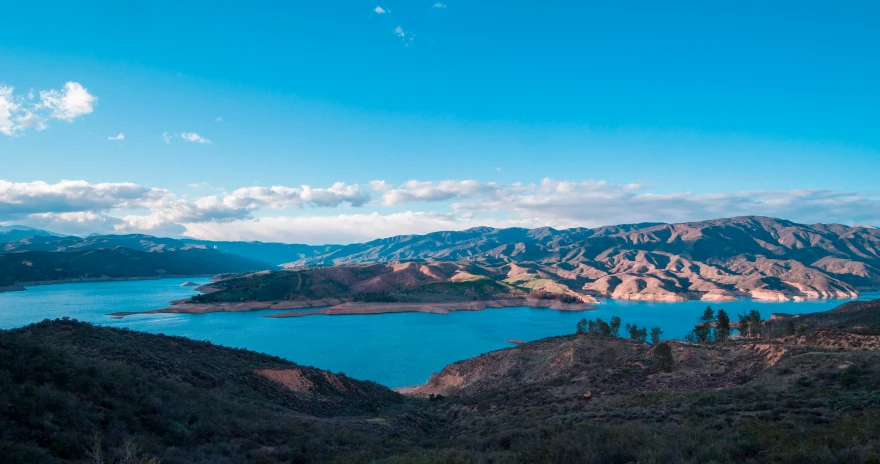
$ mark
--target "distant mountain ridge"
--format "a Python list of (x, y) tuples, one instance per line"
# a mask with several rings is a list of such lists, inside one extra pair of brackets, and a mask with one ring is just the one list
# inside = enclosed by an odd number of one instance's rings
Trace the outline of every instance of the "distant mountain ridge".
[(35, 236), (42, 236), (63, 237), (64, 235), (44, 230), (26, 226), (16, 225), (9, 226), (0, 226), (0, 243)]
[(868, 227), (852, 227), (836, 224), (805, 225), (773, 218), (751, 216), (676, 224), (641, 224), (559, 230), (550, 228), (530, 229), (497, 229), (482, 227), (463, 231), (401, 236), (344, 246), (321, 255), (288, 263), (287, 267), (321, 266), (368, 262), (420, 260), (498, 262), (514, 262), (594, 296), (639, 300), (676, 301), (688, 299), (724, 300), (743, 296), (773, 300), (851, 297), (859, 291), (880, 287), (880, 230)]
[(341, 246), (339, 245), (314, 246), (310, 245), (257, 242), (234, 242), (168, 238), (139, 234), (109, 235), (92, 235), (85, 237), (49, 235), (51, 233), (29, 234), (22, 230), (22, 235), (5, 238), (0, 234), (0, 253), (20, 251), (40, 251), (63, 252), (108, 248), (123, 247), (145, 252), (186, 250), (196, 248), (211, 249), (240, 256), (265, 263), (266, 268), (288, 262), (310, 258), (317, 255), (327, 253)]
[(113, 248), (86, 249), (67, 252), (25, 251), (0, 254), (0, 290), (21, 290), (26, 285), (86, 281), (144, 279), (177, 276), (212, 275), (222, 273), (238, 273), (263, 269), (265, 264), (236, 255), (200, 248), (161, 252), (147, 252), (121, 247)]
[(647, 223), (588, 228), (556, 229), (548, 227), (532, 229), (479, 227), (461, 231), (447, 231), (418, 235), (402, 235), (349, 245), (310, 245), (252, 242), (214, 242), (202, 240), (161, 238), (144, 235), (107, 235), (84, 238), (74, 237), (33, 236), (0, 243), (0, 253), (27, 250), (63, 252), (86, 249), (124, 247), (147, 252), (186, 250), (192, 248), (213, 249), (264, 263), (266, 270), (278, 265), (293, 268), (381, 262), (418, 261), (467, 261), (495, 265), (511, 262), (537, 278), (553, 280), (585, 295), (637, 300), (676, 301), (690, 299), (725, 300), (744, 296), (772, 300), (851, 297), (861, 291), (880, 287), (880, 229), (829, 224), (806, 225), (768, 217), (748, 216), (677, 224)]

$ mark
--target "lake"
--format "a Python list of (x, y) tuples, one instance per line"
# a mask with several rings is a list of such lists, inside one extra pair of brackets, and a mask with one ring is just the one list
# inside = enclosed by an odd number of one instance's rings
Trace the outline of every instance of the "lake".
[[(597, 311), (569, 312), (522, 307), (494, 309), (472, 312), (454, 312), (448, 315), (412, 313), (348, 316), (312, 316), (297, 318), (273, 319), (260, 317), (275, 311), (256, 311), (237, 313), (137, 315), (120, 319), (109, 318), (108, 313), (120, 311), (142, 311), (167, 307), (169, 302), (196, 294), (194, 287), (180, 287), (183, 282), (207, 283), (207, 279), (190, 278), (34, 286), (23, 292), (0, 293), (0, 329), (19, 327), (45, 319), (68, 317), (97, 324), (192, 338), (232, 347), (245, 348), (286, 358), (297, 363), (343, 373), (355, 378), (375, 381), (391, 387), (409, 386), (425, 382), (430, 375), (450, 363), (509, 346), (508, 339), (530, 340), (573, 333), (578, 319), (620, 316), (624, 322), (647, 327), (660, 327), (664, 332), (663, 338), (680, 338), (690, 330), (708, 303), (704, 302), (657, 303), (604, 300)], [(755, 308), (765, 317), (775, 312), (799, 314), (829, 310), (849, 300), (821, 300), (805, 302), (763, 302), (748, 300), (710, 304), (715, 308), (724, 308), (736, 321), (736, 314)], [(861, 294), (860, 300), (880, 298), (880, 292)]]

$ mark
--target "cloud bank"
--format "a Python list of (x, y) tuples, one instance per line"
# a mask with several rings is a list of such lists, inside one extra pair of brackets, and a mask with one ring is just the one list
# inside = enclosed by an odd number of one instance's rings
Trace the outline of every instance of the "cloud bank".
[(422, 181), (412, 180), (396, 186), (380, 180), (361, 185), (338, 182), (326, 187), (300, 186), (250, 186), (196, 198), (186, 198), (168, 190), (127, 183), (93, 183), (78, 181), (12, 183), (0, 180), (0, 224), (20, 223), (67, 233), (141, 233), (214, 239), (279, 241), (309, 243), (348, 243), (401, 234), (422, 233), (439, 230), (459, 230), (482, 225), (497, 227), (585, 227), (638, 222), (679, 222), (745, 215), (766, 215), (808, 223), (833, 222), (853, 225), (880, 224), (880, 192), (854, 192), (808, 189), (702, 193), (657, 193), (640, 184), (615, 184), (593, 180), (568, 181), (547, 178), (535, 183), (503, 183), (468, 180)]

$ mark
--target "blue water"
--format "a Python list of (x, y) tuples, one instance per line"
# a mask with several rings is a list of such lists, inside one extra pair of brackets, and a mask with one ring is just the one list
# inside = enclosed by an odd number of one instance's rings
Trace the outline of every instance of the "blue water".
[[(354, 316), (312, 316), (297, 318), (273, 319), (261, 317), (274, 311), (257, 311), (238, 313), (138, 315), (114, 320), (108, 313), (120, 311), (142, 311), (166, 307), (170, 301), (188, 297), (196, 293), (193, 287), (180, 287), (187, 280), (205, 284), (207, 279), (163, 279), (141, 281), (64, 284), (32, 287), (23, 292), (0, 293), (0, 329), (15, 328), (48, 318), (69, 317), (98, 324), (187, 337), (233, 347), (246, 348), (279, 356), (298, 363), (344, 373), (355, 378), (371, 380), (393, 387), (419, 384), (449, 363), (508, 346), (507, 339), (531, 340), (574, 332), (576, 322), (584, 317), (609, 319), (613, 315), (640, 326), (662, 328), (665, 338), (680, 338), (691, 329), (707, 302), (655, 303), (605, 300), (595, 312), (569, 312), (521, 307), (454, 313), (447, 315), (409, 313)], [(829, 310), (848, 300), (821, 300), (806, 302), (772, 302), (742, 301), (711, 304), (715, 308), (724, 308), (735, 320), (735, 314), (757, 308), (765, 317), (775, 312), (806, 313)], [(880, 293), (865, 293), (859, 299), (880, 299)]]

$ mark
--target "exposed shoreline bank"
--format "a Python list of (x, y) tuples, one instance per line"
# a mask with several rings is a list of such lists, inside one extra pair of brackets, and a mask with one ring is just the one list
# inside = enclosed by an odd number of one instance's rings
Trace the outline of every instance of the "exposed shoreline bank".
[(315, 315), (368, 315), (394, 313), (414, 312), (438, 314), (449, 314), (455, 311), (478, 311), (489, 308), (527, 307), (553, 309), (560, 311), (585, 311), (598, 309), (594, 305), (583, 303), (564, 303), (556, 300), (522, 299), (507, 299), (503, 300), (494, 300), (463, 302), (435, 303), (346, 303), (312, 311), (298, 311), (265, 316), (269, 318), (277, 318), (300, 317)]
[(630, 301), (667, 302), (703, 301), (714, 302), (737, 301), (743, 299), (749, 299), (761, 301), (776, 301), (780, 302), (789, 301), (804, 301), (834, 299), (843, 299), (858, 298), (860, 291), (847, 291), (837, 290), (821, 292), (812, 290), (790, 291), (757, 289), (755, 290), (728, 290), (722, 291), (677, 293), (669, 292), (643, 293), (627, 293), (621, 294), (615, 293), (594, 295), (603, 298)]
[(481, 301), (426, 303), (371, 303), (353, 302), (336, 299), (311, 300), (276, 302), (252, 302), (207, 304), (189, 303), (185, 300), (174, 301), (170, 307), (143, 312), (120, 312), (108, 314), (114, 317), (122, 317), (140, 314), (175, 313), (202, 314), (218, 312), (241, 312), (261, 310), (305, 310), (316, 308), (310, 311), (295, 311), (267, 316), (273, 318), (301, 317), (312, 315), (368, 315), (392, 313), (415, 312), (438, 314), (448, 314), (454, 311), (477, 311), (489, 308), (499, 308), (523, 306), (552, 309), (562, 311), (585, 311), (598, 309), (594, 305), (583, 303), (565, 303), (554, 300), (522, 299), (489, 300)]
[[(326, 298), (315, 300), (281, 301), (270, 302), (256, 301), (233, 303), (192, 303), (189, 299), (172, 301), (170, 307), (140, 312), (119, 312), (108, 314), (114, 317), (122, 317), (141, 314), (202, 314), (222, 312), (242, 312), (262, 310), (283, 311), (287, 312), (265, 316), (269, 318), (285, 318), (318, 315), (367, 315), (414, 312), (437, 314), (448, 314), (454, 311), (477, 311), (490, 308), (527, 307), (552, 309), (562, 311), (586, 311), (598, 309), (594, 303), (564, 303), (557, 300), (522, 298), (456, 302), (411, 303), (404, 302), (380, 303), (355, 302), (334, 298)], [(608, 298), (613, 300), (628, 301), (639, 301), (659, 303), (672, 303), (690, 301), (720, 302), (747, 299), (766, 302), (790, 302), (828, 300), (844, 300), (857, 298), (859, 294), (853, 295), (793, 295), (774, 292), (719, 298), (712, 296), (705, 298), (659, 299), (631, 298)], [(196, 289), (206, 294), (216, 290), (208, 284)]]

